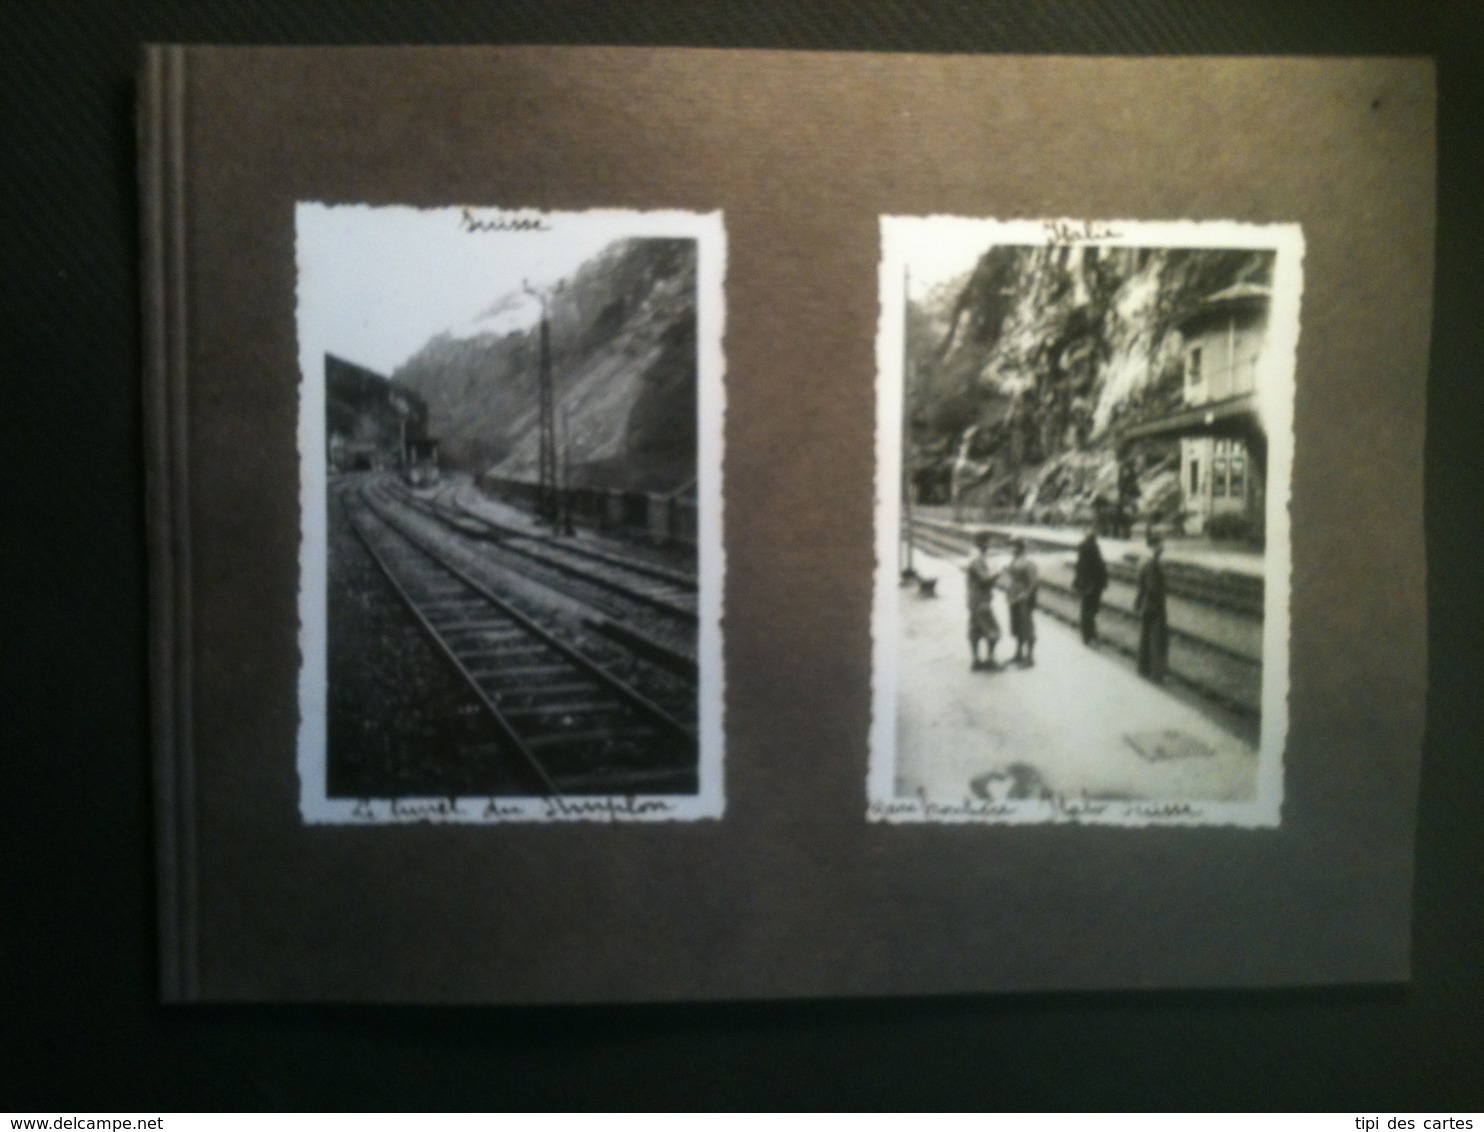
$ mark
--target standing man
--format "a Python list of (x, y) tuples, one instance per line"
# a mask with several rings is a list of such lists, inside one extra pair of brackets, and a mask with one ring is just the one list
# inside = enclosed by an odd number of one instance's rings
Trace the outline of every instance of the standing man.
[(1005, 583), (1010, 611), (1011, 631), (1016, 639), (1015, 661), (1028, 667), (1034, 664), (1035, 629), (1033, 615), (1039, 582), (1038, 568), (1026, 555), (1026, 542), (1022, 539), (1015, 539), (1012, 545), (1014, 555), (1005, 570)]
[[(993, 654), (1000, 635), (1000, 628), (992, 608), (992, 597), (996, 575), (989, 560), (990, 533), (981, 530), (974, 537), (976, 551), (965, 566), (968, 621), (968, 636), (972, 657), (971, 671), (997, 668)], [(981, 663), (979, 652), (980, 640), (986, 642), (986, 659)]]
[(1084, 644), (1095, 645), (1099, 643), (1096, 625), (1096, 619), (1100, 606), (1102, 595), (1108, 584), (1108, 572), (1097, 541), (1095, 525), (1088, 525), (1084, 540), (1079, 544), (1072, 589), (1080, 596), (1080, 628)]
[(1122, 539), (1131, 538), (1136, 501), (1140, 494), (1138, 465), (1131, 459), (1127, 459), (1120, 464), (1118, 482), (1118, 497), (1115, 512), (1115, 536)]
[(1139, 674), (1157, 683), (1162, 683), (1167, 669), (1168, 651), (1168, 633), (1165, 573), (1161, 562), (1163, 546), (1161, 535), (1150, 533), (1148, 537), (1150, 556), (1140, 568), (1135, 609), (1140, 618), (1141, 630), (1137, 667)]

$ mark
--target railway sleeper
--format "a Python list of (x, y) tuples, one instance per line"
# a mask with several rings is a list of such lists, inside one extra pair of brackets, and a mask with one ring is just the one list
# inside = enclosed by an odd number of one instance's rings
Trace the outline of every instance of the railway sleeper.
[(542, 642), (531, 639), (529, 634), (516, 632), (497, 634), (485, 634), (483, 640), (469, 643), (462, 651), (466, 655), (510, 656), (521, 652), (550, 648)]
[(498, 646), (498, 642), (508, 642), (512, 644), (529, 638), (529, 634), (518, 628), (504, 628), (494, 625), (471, 625), (461, 620), (445, 626), (448, 632), (471, 632)]
[(436, 596), (419, 601), (419, 606), (425, 613), (451, 611), (463, 609), (472, 610), (480, 608), (481, 603), (470, 597), (453, 594), (446, 596)]
[(611, 727), (581, 731), (564, 731), (558, 730), (540, 734), (521, 737), (528, 747), (534, 748), (581, 744), (598, 744), (602, 750), (651, 743), (656, 733), (651, 729), (638, 729), (615, 732)]
[(496, 698), (502, 703), (530, 703), (537, 697), (592, 695), (597, 685), (590, 682), (555, 685), (536, 685), (521, 689), (499, 693)]
[(564, 663), (555, 664), (519, 665), (499, 665), (483, 670), (489, 675), (528, 676), (532, 675), (564, 673), (571, 671), (571, 665)]
[(565, 714), (590, 714), (605, 711), (613, 712), (623, 710), (624, 714), (632, 717), (632, 712), (625, 709), (621, 709), (611, 701), (586, 700), (515, 706), (501, 705), (502, 714), (510, 718), (540, 717)]
[(490, 660), (512, 660), (518, 657), (539, 656), (546, 651), (546, 645), (538, 644), (513, 644), (495, 648), (465, 648), (459, 651), (459, 659), (465, 662), (490, 662)]

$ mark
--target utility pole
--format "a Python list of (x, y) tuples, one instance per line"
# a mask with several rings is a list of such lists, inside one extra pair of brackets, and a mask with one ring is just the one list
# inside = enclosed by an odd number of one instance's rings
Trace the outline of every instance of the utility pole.
[(540, 515), (556, 529), (558, 525), (559, 497), (557, 479), (555, 432), (555, 408), (552, 376), (548, 303), (545, 295), (524, 283), (525, 291), (538, 299), (541, 305), (541, 315), (539, 336), (538, 403), (539, 414), (538, 453), (538, 481), (537, 504)]
[(903, 318), (902, 422), (902, 492), (905, 538), (905, 566), (900, 570), (903, 583), (916, 580), (918, 576), (915, 570), (914, 557), (912, 452), (910, 424), (911, 420), (911, 378), (912, 368), (908, 338), (910, 317), (910, 268), (904, 265)]
[(560, 528), (562, 534), (569, 536), (576, 534), (572, 516), (572, 492), (570, 480), (571, 446), (570, 419), (566, 405), (562, 409), (562, 453), (560, 482), (561, 518)]

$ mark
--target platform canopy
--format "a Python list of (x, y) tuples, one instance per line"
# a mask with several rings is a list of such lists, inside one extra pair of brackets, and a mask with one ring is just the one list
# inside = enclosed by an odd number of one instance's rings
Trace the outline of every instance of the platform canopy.
[(1205, 297), (1176, 321), (1175, 325), (1186, 335), (1191, 335), (1202, 325), (1238, 312), (1249, 311), (1261, 311), (1267, 307), (1271, 298), (1271, 288), (1264, 285), (1252, 283), (1239, 283)]
[(1150, 420), (1138, 421), (1117, 430), (1117, 445), (1120, 451), (1136, 441), (1158, 439), (1174, 439), (1196, 437), (1217, 437), (1242, 439), (1258, 458), (1266, 450), (1266, 437), (1258, 412), (1255, 393), (1248, 392), (1219, 401), (1184, 407)]

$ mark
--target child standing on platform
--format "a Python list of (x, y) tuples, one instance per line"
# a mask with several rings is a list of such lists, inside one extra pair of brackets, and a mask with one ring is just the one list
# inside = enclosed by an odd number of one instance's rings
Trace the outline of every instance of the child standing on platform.
[[(996, 580), (996, 573), (989, 560), (990, 533), (981, 530), (974, 538), (976, 550), (965, 566), (968, 622), (968, 636), (972, 656), (971, 671), (997, 668), (994, 653), (1000, 634), (1000, 627), (992, 609), (992, 595)], [(986, 658), (980, 661), (980, 641), (986, 644)]]

